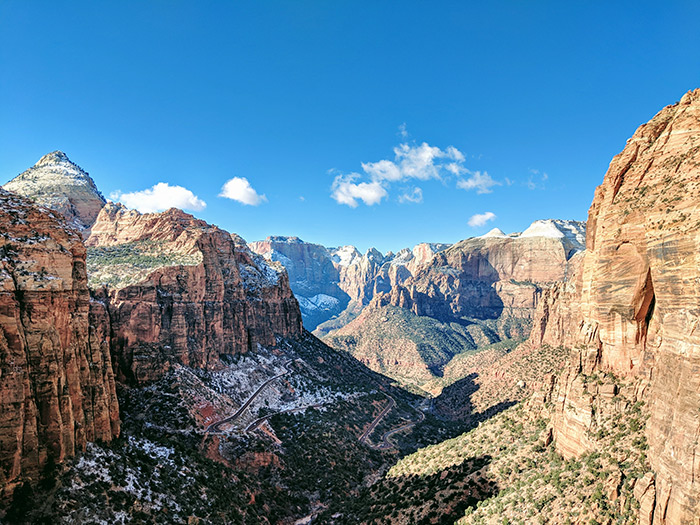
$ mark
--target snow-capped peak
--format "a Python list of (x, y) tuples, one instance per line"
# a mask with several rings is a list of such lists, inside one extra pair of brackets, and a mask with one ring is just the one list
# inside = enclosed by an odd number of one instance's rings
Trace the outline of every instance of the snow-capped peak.
[(482, 238), (498, 238), (507, 237), (507, 235), (500, 229), (496, 227), (496, 228), (491, 229), (490, 231), (485, 234), (480, 236)]

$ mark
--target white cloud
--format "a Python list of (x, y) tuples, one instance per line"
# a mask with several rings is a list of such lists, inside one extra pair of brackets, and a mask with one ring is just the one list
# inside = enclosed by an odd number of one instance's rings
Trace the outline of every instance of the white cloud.
[(468, 221), (468, 225), (472, 227), (479, 227), (484, 225), (488, 222), (493, 220), (497, 217), (494, 213), (490, 212), (484, 212), (486, 213), (477, 214), (473, 215)]
[(402, 203), (421, 203), (423, 200), (423, 196), (422, 189), (418, 187), (414, 187), (411, 193), (406, 192), (399, 196), (398, 202)]
[(407, 126), (405, 122), (399, 126), (399, 130), (398, 134), (403, 138), (407, 138), (409, 134), (407, 131)]
[(198, 211), (205, 209), (206, 203), (189, 190), (181, 186), (171, 186), (167, 183), (159, 182), (152, 187), (141, 191), (126, 193), (116, 192), (110, 195), (111, 200), (119, 201), (128, 207), (135, 209), (143, 213), (150, 213), (162, 211), (173, 207), (185, 210)]
[(354, 208), (358, 206), (358, 199), (368, 205), (378, 204), (383, 198), (387, 197), (388, 193), (381, 183), (376, 181), (370, 183), (366, 182), (356, 183), (352, 182), (358, 177), (358, 174), (351, 174), (346, 176), (340, 175), (335, 177), (332, 187), (332, 198), (340, 204), (344, 204)]
[[(332, 186), (332, 198), (340, 203), (356, 207), (359, 199), (368, 204), (378, 204), (387, 194), (392, 183), (415, 179), (424, 181), (433, 179), (444, 180), (471, 174), (469, 179), (458, 181), (458, 187), (465, 189), (476, 189), (478, 193), (490, 193), (493, 186), (501, 185), (485, 172), (472, 173), (465, 167), (465, 155), (453, 145), (443, 149), (425, 143), (411, 144), (404, 142), (395, 147), (393, 160), (385, 159), (374, 162), (361, 162), (363, 174), (337, 175)], [(399, 202), (422, 202), (422, 191), (418, 188), (409, 193), (405, 191), (399, 196)], [(403, 137), (407, 136), (405, 125), (401, 125), (398, 130)]]
[(398, 181), (404, 178), (404, 174), (402, 174), (400, 169), (394, 162), (387, 160), (382, 160), (372, 163), (362, 163), (363, 170), (375, 181), (379, 181), (383, 180), (390, 181)]
[(501, 184), (493, 179), (487, 172), (475, 171), (477, 172), (470, 172), (471, 176), (467, 180), (462, 179), (457, 182), (457, 186), (458, 188), (467, 190), (476, 189), (478, 194), (490, 193), (494, 190), (490, 188)]
[(222, 187), (219, 196), (234, 200), (246, 205), (256, 206), (267, 201), (267, 196), (258, 194), (246, 178), (238, 177), (234, 177), (226, 182)]

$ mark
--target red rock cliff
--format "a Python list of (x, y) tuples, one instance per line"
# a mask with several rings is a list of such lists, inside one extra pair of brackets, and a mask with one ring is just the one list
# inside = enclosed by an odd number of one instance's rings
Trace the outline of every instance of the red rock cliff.
[(541, 290), (567, 278), (570, 274), (569, 259), (580, 246), (576, 240), (567, 238), (560, 229), (565, 225), (572, 228), (582, 229), (580, 224), (572, 221), (537, 221), (520, 236), (484, 236), (465, 240), (436, 255), (401, 286), (395, 286), (390, 293), (390, 298), (382, 298), (383, 302), (411, 309), (414, 313), (444, 319), (463, 316), (490, 319), (505, 317), (520, 319), (532, 319)]
[(38, 207), (25, 198), (0, 190), (0, 476), (5, 489), (11, 489), (17, 480), (36, 478), (49, 457), (59, 462), (83, 448), (89, 440), (110, 441), (120, 430), (119, 413), (109, 349), (103, 334), (92, 325), (90, 298), (87, 283), (84, 246), (78, 233), (66, 227), (64, 219), (54, 212)]
[(88, 262), (96, 285), (101, 281), (109, 284), (97, 293), (105, 304), (111, 320), (112, 350), (121, 377), (139, 382), (157, 378), (176, 362), (196, 367), (211, 368), (218, 366), (220, 356), (244, 352), (255, 348), (257, 344), (275, 345), (277, 336), (297, 337), (303, 332), (298, 304), (290, 289), (287, 275), (281, 266), (266, 262), (248, 250), (243, 240), (177, 209), (155, 214), (143, 214), (109, 203), (100, 213), (86, 242), (89, 252)]
[(650, 415), (646, 429), (652, 473), (645, 477), (635, 490), (641, 504), (641, 523), (666, 524), (695, 523), (700, 513), (700, 425), (700, 222), (700, 89), (686, 94), (679, 103), (667, 107), (636, 131), (622, 152), (614, 158), (589, 210), (587, 248), (578, 279), (568, 286), (555, 288), (540, 305), (530, 343), (562, 344), (579, 348), (573, 352), (571, 366), (564, 372), (555, 395), (558, 407), (553, 423), (558, 449), (569, 457), (592, 447), (585, 436), (591, 422), (591, 396), (582, 389), (580, 375), (600, 370), (633, 379), (637, 397), (647, 404)]

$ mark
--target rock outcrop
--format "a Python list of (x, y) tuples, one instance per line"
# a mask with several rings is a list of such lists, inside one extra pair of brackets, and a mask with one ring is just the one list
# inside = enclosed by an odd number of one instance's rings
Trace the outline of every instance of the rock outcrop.
[(92, 307), (87, 285), (85, 248), (78, 233), (67, 226), (64, 218), (52, 211), (38, 207), (28, 199), (0, 190), (0, 476), (3, 488), (10, 491), (18, 480), (36, 479), (49, 458), (57, 463), (85, 447), (87, 442), (97, 440), (108, 442), (120, 432), (119, 412), (107, 334), (99, 314), (99, 304)]
[(636, 131), (622, 152), (614, 158), (589, 210), (587, 248), (580, 271), (580, 280), (554, 290), (542, 301), (531, 343), (561, 344), (574, 347), (571, 364), (561, 377), (552, 397), (555, 402), (554, 433), (558, 448), (566, 457), (581, 453), (593, 447), (588, 435), (595, 420), (593, 407), (598, 393), (584, 385), (587, 374), (608, 373), (634, 381), (634, 397), (645, 404), (649, 417), (646, 428), (650, 473), (634, 486), (642, 507), (641, 524), (671, 524), (694, 523), (700, 513), (700, 462), (695, 458), (700, 450), (700, 333), (697, 328), (700, 318), (700, 266), (698, 262), (700, 244), (700, 89), (687, 93), (678, 103), (667, 107)]
[(91, 282), (98, 288), (95, 295), (108, 309), (112, 336), (111, 345), (120, 379), (139, 383), (159, 378), (175, 363), (209, 369), (220, 366), (220, 357), (256, 349), (257, 344), (275, 346), (277, 337), (299, 337), (303, 332), (298, 304), (289, 287), (287, 274), (281, 265), (267, 262), (249, 250), (242, 239), (174, 208), (161, 213), (142, 214), (118, 204), (108, 204), (100, 213), (86, 242), (88, 249), (88, 266), (99, 279)]
[(106, 201), (87, 172), (83, 170), (69, 159), (66, 154), (60, 151), (55, 151), (42, 157), (35, 165), (5, 184), (2, 188), (30, 198), (39, 204), (53, 209), (64, 215), (71, 225), (81, 230), (85, 230), (90, 228)]
[(522, 324), (526, 336), (542, 289), (567, 279), (571, 271), (569, 263), (572, 256), (583, 248), (581, 243), (585, 230), (583, 224), (572, 221), (548, 221), (537, 221), (521, 234), (505, 235), (490, 233), (482, 237), (466, 239), (435, 256), (401, 286), (394, 286), (387, 297), (380, 298), (380, 302), (410, 309), (414, 314), (445, 320), (456, 318), (497, 319), (506, 318), (518, 321), (514, 324)]
[(328, 249), (320, 245), (305, 242), (296, 237), (285, 237), (276, 236), (248, 244), (251, 250), (269, 260), (282, 264), (288, 272), (291, 289), (299, 301), (305, 327), (312, 331), (320, 324), (343, 311), (348, 305), (350, 298), (340, 286), (340, 275)]
[(251, 250), (269, 260), (281, 263), (289, 274), (291, 288), (299, 301), (306, 328), (320, 335), (343, 326), (356, 317), (375, 295), (389, 292), (394, 286), (402, 284), (437, 253), (447, 248), (448, 244), (432, 243), (421, 243), (412, 249), (406, 248), (395, 254), (391, 252), (384, 254), (371, 247), (363, 256), (354, 246), (344, 246), (336, 248), (327, 248), (317, 244), (307, 243), (296, 237), (274, 236), (248, 244)]

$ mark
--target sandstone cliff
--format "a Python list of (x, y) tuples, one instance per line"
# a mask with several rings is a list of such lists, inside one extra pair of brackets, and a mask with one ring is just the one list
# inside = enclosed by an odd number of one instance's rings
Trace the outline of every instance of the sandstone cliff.
[(108, 343), (99, 314), (99, 305), (91, 306), (86, 274), (85, 249), (78, 233), (66, 226), (64, 219), (52, 211), (38, 207), (25, 198), (0, 190), (0, 476), (4, 489), (12, 489), (16, 480), (36, 478), (49, 458), (59, 463), (93, 440), (110, 441), (120, 430), (119, 413)]
[(112, 335), (111, 348), (121, 379), (139, 382), (157, 379), (175, 363), (210, 369), (220, 365), (220, 357), (255, 349), (257, 344), (274, 346), (277, 336), (296, 337), (302, 334), (299, 306), (290, 289), (287, 275), (281, 265), (270, 264), (248, 250), (243, 240), (177, 209), (151, 214), (141, 214), (117, 204), (108, 204), (100, 213), (86, 242), (92, 285), (99, 289), (94, 293), (108, 310)]
[(253, 242), (249, 244), (251, 250), (269, 260), (278, 262), (284, 266), (289, 276), (290, 286), (299, 302), (305, 326), (312, 331), (321, 323), (342, 312), (348, 305), (350, 298), (340, 286), (340, 275), (338, 269), (334, 264), (329, 250), (321, 245), (305, 242), (296, 237), (276, 237), (269, 237), (263, 241)]
[(551, 393), (555, 403), (554, 430), (558, 450), (568, 457), (590, 450), (596, 443), (591, 437), (599, 416), (595, 409), (598, 398), (615, 396), (614, 386), (605, 393), (587, 383), (586, 378), (602, 372), (634, 381), (634, 398), (645, 403), (649, 417), (646, 428), (651, 472), (635, 484), (635, 493), (641, 504), (640, 517), (641, 524), (671, 524), (694, 523), (700, 513), (700, 463), (696, 459), (700, 434), (700, 336), (697, 327), (700, 317), (700, 266), (698, 262), (700, 242), (700, 89), (686, 94), (679, 103), (667, 107), (636, 131), (622, 152), (613, 159), (602, 184), (597, 189), (589, 212), (587, 248), (578, 277), (568, 284), (551, 290), (541, 303), (531, 341), (534, 346), (542, 342), (575, 347), (570, 364)]
[(66, 154), (60, 151), (55, 151), (44, 156), (33, 166), (4, 185), (5, 189), (32, 199), (39, 204), (53, 209), (64, 215), (72, 226), (82, 230), (87, 229), (93, 224), (100, 210), (105, 204), (105, 199), (98, 190), (92, 178), (83, 170), (69, 159)]
[[(579, 240), (583, 235), (583, 225), (574, 221), (549, 221), (536, 221), (522, 234), (505, 235), (489, 233), (485, 236), (467, 239), (436, 255), (402, 286), (393, 287), (388, 296), (380, 299), (382, 303), (408, 308), (416, 314), (428, 316), (443, 320), (466, 317), (480, 319), (511, 318), (526, 336), (542, 289), (567, 279), (570, 273), (569, 260), (582, 246)], [(568, 235), (571, 230), (576, 235)]]
[(329, 248), (316, 244), (305, 242), (296, 237), (274, 236), (248, 244), (251, 250), (269, 260), (281, 263), (289, 274), (291, 288), (299, 301), (305, 326), (320, 336), (343, 326), (356, 317), (375, 295), (389, 292), (394, 286), (402, 284), (437, 253), (447, 248), (448, 244), (432, 243), (420, 243), (412, 249), (406, 248), (395, 254), (391, 252), (384, 254), (371, 247), (363, 256), (354, 246), (344, 246), (337, 248)]

